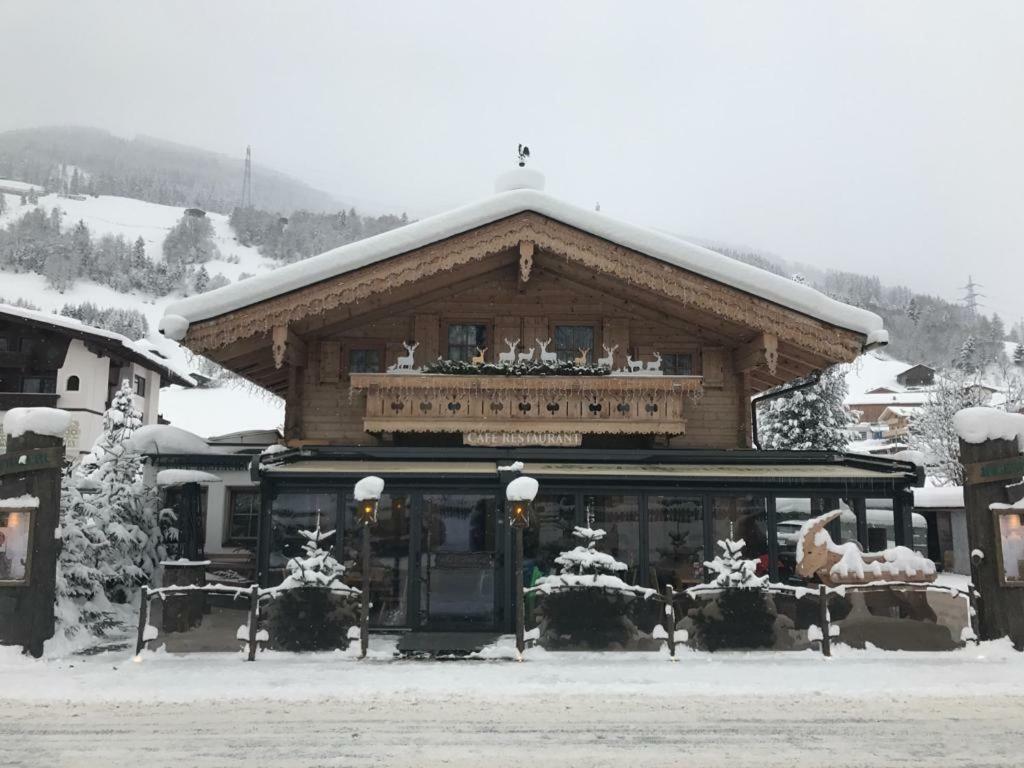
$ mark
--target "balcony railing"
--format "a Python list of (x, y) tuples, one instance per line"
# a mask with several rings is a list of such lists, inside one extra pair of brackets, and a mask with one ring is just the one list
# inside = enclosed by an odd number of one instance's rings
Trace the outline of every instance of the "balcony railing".
[(685, 399), (698, 397), (704, 392), (701, 376), (642, 375), (576, 376), (503, 376), (481, 375), (352, 373), (351, 389), (367, 393), (363, 425), (366, 432), (462, 433), (467, 445), (579, 445), (583, 434), (639, 434), (678, 435), (685, 432)]

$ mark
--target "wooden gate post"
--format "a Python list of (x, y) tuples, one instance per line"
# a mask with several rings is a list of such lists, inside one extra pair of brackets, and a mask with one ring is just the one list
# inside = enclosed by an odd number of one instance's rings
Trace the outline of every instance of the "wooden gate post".
[(144, 648), (145, 644), (145, 629), (148, 624), (149, 608), (149, 590), (147, 585), (142, 585), (140, 589), (140, 600), (139, 617), (137, 629), (137, 638), (135, 655), (138, 656)]
[(360, 658), (366, 658), (368, 650), (369, 628), (370, 592), (370, 558), (371, 554), (370, 537), (370, 524), (364, 523), (362, 527), (362, 584), (360, 630)]
[(964, 498), (969, 546), (971, 550), (971, 574), (973, 585), (980, 595), (977, 603), (979, 640), (989, 640), (1009, 635), (1017, 648), (1024, 648), (1024, 587), (1002, 585), (998, 568), (1002, 544), (998, 538), (991, 504), (1008, 502), (1006, 486), (1020, 480), (1024, 462), (1016, 440), (990, 440), (980, 443), (969, 443), (960, 439), (961, 460), (965, 470)]
[(514, 558), (515, 584), (515, 620), (516, 646), (520, 660), (525, 650), (525, 616), (523, 570), (524, 534), (522, 526), (514, 526), (515, 546)]
[(250, 588), (249, 611), (248, 644), (248, 654), (247, 661), (255, 661), (256, 656), (258, 632), (259, 610), (259, 593), (260, 589), (257, 584), (253, 584)]
[(674, 590), (671, 584), (665, 586), (664, 593), (665, 605), (663, 622), (668, 626), (666, 626), (668, 648), (672, 659), (676, 657), (675, 628), (676, 622), (674, 606)]
[(831, 644), (830, 621), (828, 607), (828, 595), (827, 588), (823, 583), (819, 587), (819, 624), (822, 636), (821, 645), (821, 650), (824, 657), (831, 657)]

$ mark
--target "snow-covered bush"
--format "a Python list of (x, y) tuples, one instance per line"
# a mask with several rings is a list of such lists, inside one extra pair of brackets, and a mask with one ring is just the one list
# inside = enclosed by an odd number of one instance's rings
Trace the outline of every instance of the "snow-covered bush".
[(319, 545), (335, 532), (320, 533), (319, 527), (312, 531), (299, 531), (304, 538), (303, 555), (290, 559), (286, 565), (287, 575), (282, 582), (273, 592), (273, 598), (266, 606), (265, 613), (271, 648), (292, 651), (325, 650), (348, 647), (348, 629), (359, 622), (359, 607), (355, 599), (362, 593), (343, 582), (345, 567)]
[(637, 638), (638, 632), (631, 612), (638, 598), (645, 600), (654, 595), (654, 590), (628, 584), (619, 576), (629, 567), (610, 555), (597, 549), (597, 544), (605, 535), (605, 530), (588, 527), (574, 527), (573, 535), (585, 543), (560, 554), (555, 563), (561, 567), (561, 573), (540, 578), (529, 591), (542, 596), (540, 606), (542, 643), (549, 647), (590, 647), (594, 648), (625, 647)]
[(57, 569), (56, 609), (59, 629), (68, 637), (76, 635), (81, 627), (94, 636), (107, 634), (129, 619), (133, 609), (116, 607), (130, 604), (139, 586), (150, 581), (165, 552), (161, 524), (168, 525), (167, 513), (161, 514), (157, 492), (142, 482), (142, 457), (128, 442), (132, 435), (141, 425), (141, 414), (134, 408), (131, 386), (125, 380), (104, 416), (103, 431), (90, 452), (76, 468), (66, 474), (62, 483), (60, 529), (62, 548)]
[(708, 598), (701, 607), (692, 612), (698, 646), (711, 651), (722, 649), (770, 647), (774, 642), (774, 612), (768, 600), (766, 590), (767, 576), (756, 576), (757, 560), (742, 558), (745, 541), (727, 539), (717, 542), (723, 551), (711, 561), (705, 562), (705, 567), (715, 575), (709, 585), (699, 588)]

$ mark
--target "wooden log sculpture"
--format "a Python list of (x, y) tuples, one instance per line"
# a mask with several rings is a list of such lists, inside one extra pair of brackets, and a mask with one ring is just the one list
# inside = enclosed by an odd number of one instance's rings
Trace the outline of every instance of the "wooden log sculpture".
[(797, 573), (805, 579), (816, 575), (823, 585), (834, 586), (845, 584), (863, 584), (876, 581), (931, 582), (937, 577), (934, 562), (906, 547), (898, 546), (878, 552), (862, 552), (856, 543), (835, 544), (825, 527), (840, 516), (841, 510), (835, 510), (808, 520), (801, 529), (796, 542)]

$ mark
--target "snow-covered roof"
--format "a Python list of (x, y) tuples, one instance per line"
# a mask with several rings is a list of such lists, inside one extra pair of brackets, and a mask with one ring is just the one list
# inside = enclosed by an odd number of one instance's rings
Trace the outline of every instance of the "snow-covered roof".
[(160, 424), (144, 425), (136, 430), (129, 439), (129, 443), (134, 450), (147, 455), (186, 454), (211, 454), (216, 452), (206, 442), (203, 438), (191, 432), (172, 425)]
[(962, 486), (946, 486), (942, 487), (928, 486), (926, 487), (913, 489), (915, 508), (964, 508), (964, 491)]
[(70, 424), (71, 414), (64, 410), (46, 407), (17, 407), (9, 410), (5, 413), (2, 420), (4, 432), (11, 437), (19, 437), (27, 432), (31, 432), (40, 435), (59, 437), (64, 436)]
[(516, 172), (500, 176), (500, 191), (489, 198), (394, 229), (210, 292), (188, 297), (168, 305), (159, 328), (171, 338), (182, 339), (189, 324), (231, 312), (524, 212), (532, 211), (622, 246), (843, 328), (867, 335), (872, 342), (888, 340), (879, 315), (836, 301), (808, 286), (739, 261), (665, 233), (616, 220), (603, 213), (578, 207), (540, 191), (537, 172), (530, 170), (531, 178)]
[(151, 370), (159, 372), (167, 381), (192, 387), (196, 383), (186, 369), (160, 351), (157, 345), (144, 339), (134, 341), (121, 334), (87, 325), (74, 318), (0, 303), (0, 318), (4, 317), (52, 329), (66, 331), (75, 336), (88, 338)]

